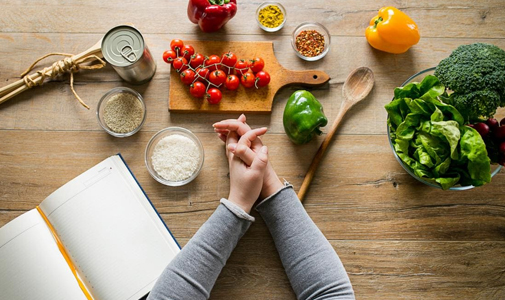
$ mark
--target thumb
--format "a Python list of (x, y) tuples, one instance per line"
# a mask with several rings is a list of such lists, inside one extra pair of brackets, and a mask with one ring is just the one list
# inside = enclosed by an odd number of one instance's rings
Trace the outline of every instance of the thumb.
[(268, 164), (268, 150), (267, 146), (263, 146), (260, 150), (256, 155), (251, 165), (251, 168), (255, 170), (259, 171), (263, 174)]

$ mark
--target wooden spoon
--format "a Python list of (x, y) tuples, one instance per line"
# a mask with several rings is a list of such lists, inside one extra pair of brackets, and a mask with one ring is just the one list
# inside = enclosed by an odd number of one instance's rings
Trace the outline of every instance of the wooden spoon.
[[(25, 91), (30, 89), (25, 83), (23, 78), (0, 89), (0, 104)], [(103, 57), (101, 50), (101, 46), (102, 38), (97, 43), (85, 51), (71, 57), (75, 61), (88, 56), (95, 55), (99, 57)], [(36, 73), (27, 76), (35, 83), (33, 84), (38, 84), (42, 80), (42, 76), (38, 73)], [(50, 77), (52, 75), (52, 71), (50, 71), (46, 74)]]
[(302, 201), (314, 176), (315, 172), (341, 121), (348, 110), (366, 97), (374, 86), (374, 76), (372, 70), (366, 67), (360, 67), (351, 72), (351, 73), (347, 78), (342, 89), (342, 93), (344, 97), (344, 101), (342, 102), (340, 110), (331, 128), (327, 134), (313, 160), (305, 177), (301, 187), (298, 193), (298, 198)]

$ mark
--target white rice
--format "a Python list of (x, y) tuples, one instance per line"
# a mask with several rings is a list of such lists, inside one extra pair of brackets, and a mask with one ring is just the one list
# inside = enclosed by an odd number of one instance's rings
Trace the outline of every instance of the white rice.
[(152, 158), (152, 165), (157, 174), (166, 180), (171, 181), (182, 181), (192, 176), (195, 172), (197, 170), (200, 159), (200, 155), (198, 147), (194, 141), (187, 137), (179, 134), (172, 134), (161, 139), (154, 148)]

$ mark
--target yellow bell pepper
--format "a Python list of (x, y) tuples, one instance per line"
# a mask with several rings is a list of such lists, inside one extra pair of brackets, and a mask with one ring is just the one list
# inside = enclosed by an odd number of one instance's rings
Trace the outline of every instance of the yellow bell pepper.
[(418, 28), (416, 24), (408, 15), (393, 7), (385, 7), (380, 9), (378, 15), (371, 19), (370, 24), (365, 33), (367, 39), (370, 45), (374, 48), (385, 52), (398, 54), (406, 52), (410, 47), (418, 43), (420, 39), (420, 36)]

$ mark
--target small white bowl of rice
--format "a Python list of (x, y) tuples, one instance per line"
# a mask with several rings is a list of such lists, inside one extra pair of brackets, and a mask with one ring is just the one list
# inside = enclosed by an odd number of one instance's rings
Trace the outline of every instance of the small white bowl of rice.
[(180, 127), (168, 127), (156, 133), (149, 141), (145, 153), (145, 160), (146, 166), (150, 174), (154, 179), (163, 184), (169, 186), (181, 186), (190, 182), (196, 178), (202, 169), (204, 161), (204, 149), (199, 139), (190, 130)]

